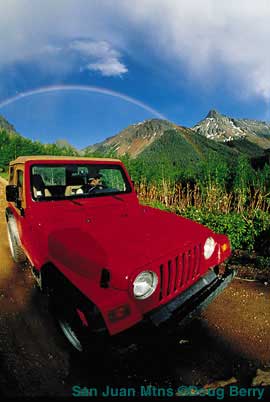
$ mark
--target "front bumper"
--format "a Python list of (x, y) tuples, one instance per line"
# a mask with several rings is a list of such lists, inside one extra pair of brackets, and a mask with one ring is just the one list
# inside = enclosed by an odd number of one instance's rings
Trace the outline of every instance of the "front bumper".
[(237, 271), (226, 268), (224, 274), (220, 275), (212, 269), (209, 271), (192, 286), (168, 303), (146, 314), (145, 315), (142, 321), (133, 327), (124, 331), (120, 334), (113, 336), (120, 339), (124, 337), (128, 340), (136, 341), (136, 337), (140, 338), (151, 334), (157, 331), (157, 328), (162, 331), (166, 331), (166, 334), (172, 332), (178, 328), (184, 326), (195, 317), (205, 308), (229, 285)]
[(171, 325), (183, 326), (195, 316), (197, 315), (205, 308), (229, 285), (236, 273), (235, 270), (226, 269), (223, 275), (217, 274), (214, 270), (210, 270), (205, 276), (201, 278), (190, 288), (165, 305), (149, 313), (148, 318), (155, 327), (160, 327), (166, 324), (166, 326)]

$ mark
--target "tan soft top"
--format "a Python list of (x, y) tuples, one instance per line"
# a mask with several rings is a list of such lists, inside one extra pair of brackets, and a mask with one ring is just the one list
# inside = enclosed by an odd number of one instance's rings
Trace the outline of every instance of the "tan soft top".
[(83, 157), (65, 156), (61, 156), (41, 155), (36, 155), (32, 156), (21, 156), (10, 162), (10, 165), (19, 164), (23, 164), (29, 161), (36, 161), (40, 160), (44, 161), (46, 160), (65, 161), (70, 161), (68, 160), (76, 161), (77, 159), (78, 163), (80, 161), (90, 162), (91, 161), (96, 162), (100, 161), (100, 162), (104, 161), (105, 162), (120, 162), (120, 160), (118, 159), (106, 158), (97, 158)]

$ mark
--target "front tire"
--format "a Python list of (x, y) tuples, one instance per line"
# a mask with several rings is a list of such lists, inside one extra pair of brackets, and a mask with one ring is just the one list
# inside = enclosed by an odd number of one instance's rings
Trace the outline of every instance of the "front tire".
[(59, 326), (67, 340), (78, 352), (82, 352), (84, 348), (82, 340), (80, 335), (79, 334), (79, 330), (78, 323), (76, 323), (77, 319), (76, 314), (71, 314), (73, 315), (65, 316), (67, 317), (63, 316), (58, 317), (58, 322)]
[(54, 291), (50, 296), (50, 308), (55, 320), (58, 327), (61, 333), (65, 337), (66, 341), (71, 348), (76, 351), (80, 353), (86, 350), (87, 344), (87, 336), (88, 330), (87, 326), (84, 326), (79, 315), (78, 311), (80, 311), (78, 302), (75, 301), (77, 300), (69, 295), (64, 296), (62, 292), (58, 293), (62, 296), (56, 295)]
[(107, 333), (103, 325), (104, 324), (100, 314), (94, 305), (91, 305), (83, 300), (71, 291), (62, 289), (58, 291), (54, 290), (49, 294), (50, 302), (50, 309), (54, 317), (56, 324), (62, 335), (64, 335), (66, 342), (70, 349), (78, 354), (86, 353), (88, 355), (104, 353), (107, 343)]
[(26, 256), (21, 246), (21, 244), (18, 231), (16, 222), (14, 218), (10, 216), (8, 219), (7, 224), (7, 228), (8, 240), (11, 254), (13, 259), (15, 263), (21, 263), (26, 261)]

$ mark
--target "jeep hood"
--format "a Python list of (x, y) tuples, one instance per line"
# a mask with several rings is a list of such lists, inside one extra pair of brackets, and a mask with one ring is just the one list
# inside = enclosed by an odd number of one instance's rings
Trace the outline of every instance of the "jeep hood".
[(49, 257), (54, 261), (62, 264), (69, 269), (82, 276), (99, 280), (102, 268), (107, 268), (111, 274), (111, 286), (121, 289), (127, 289), (130, 277), (145, 269), (151, 269), (152, 262), (172, 253), (179, 252), (183, 249), (195, 244), (204, 243), (205, 239), (212, 233), (209, 229), (188, 219), (173, 214), (148, 207), (139, 206), (130, 210), (125, 209), (113, 214), (95, 214), (93, 219), (87, 219), (82, 223), (54, 231), (48, 236)]

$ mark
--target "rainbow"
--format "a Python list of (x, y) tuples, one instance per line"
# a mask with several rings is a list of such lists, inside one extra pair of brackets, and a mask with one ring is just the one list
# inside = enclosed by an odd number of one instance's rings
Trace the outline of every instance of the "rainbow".
[(93, 86), (83, 85), (71, 85), (65, 84), (67, 85), (56, 85), (41, 87), (24, 92), (22, 92), (16, 95), (6, 99), (0, 102), (0, 109), (14, 102), (16, 102), (22, 99), (39, 94), (61, 91), (76, 91), (93, 92), (107, 95), (122, 99), (130, 103), (140, 107), (154, 115), (156, 117), (162, 119), (166, 119), (166, 117), (148, 105), (134, 98), (119, 92), (114, 91), (106, 88)]

